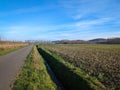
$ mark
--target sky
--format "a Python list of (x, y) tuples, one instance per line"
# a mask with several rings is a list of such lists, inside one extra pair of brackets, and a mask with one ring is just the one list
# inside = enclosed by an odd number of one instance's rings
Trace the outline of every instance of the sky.
[(83, 40), (88, 40), (96, 38), (105, 38), (120, 37), (120, 0), (0, 0), (0, 38), (4, 40), (17, 40), (21, 41), (28, 40), (60, 40), (65, 39), (74, 40), (78, 39)]

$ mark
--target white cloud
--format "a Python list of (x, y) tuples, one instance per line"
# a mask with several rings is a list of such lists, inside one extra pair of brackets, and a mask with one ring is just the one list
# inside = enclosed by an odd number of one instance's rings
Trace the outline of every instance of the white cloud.
[(3, 31), (5, 32), (4, 37), (7, 33), (7, 38), (10, 38), (14, 40), (14, 39), (18, 40), (33, 39), (42, 39), (47, 40), (52, 39), (50, 40), (65, 39), (87, 39), (85, 40), (99, 37), (107, 37), (111, 35), (113, 38), (113, 36), (117, 36), (120, 35), (119, 33), (117, 34), (115, 30), (114, 33), (115, 31), (114, 35), (112, 31), (112, 34), (104, 31), (105, 32), (101, 32), (99, 31), (103, 29), (99, 29), (97, 32), (93, 26), (96, 25), (101, 25), (106, 23), (112, 20), (111, 18), (98, 18), (100, 19), (88, 20), (82, 20), (82, 21), (80, 20), (73, 23), (64, 24), (58, 25), (43, 26), (27, 25), (15, 25), (0, 27), (1, 30), (5, 30)]
[(112, 19), (108, 18), (99, 18), (101, 19), (92, 20), (84, 21), (80, 21), (76, 23), (76, 26), (79, 26), (77, 27), (81, 26), (85, 26), (85, 27), (94, 25), (98, 25), (102, 24), (106, 22), (108, 22)]
[[(72, 35), (68, 33), (74, 33), (79, 31), (80, 32), (84, 31), (84, 30), (88, 29), (90, 30), (93, 25), (98, 25), (102, 24), (111, 20), (112, 19), (106, 18), (99, 18), (101, 19), (92, 20), (84, 21), (80, 21), (73, 23), (59, 25), (55, 25), (47, 26), (49, 25), (45, 26), (39, 26), (25, 25), (27, 26), (23, 25), (17, 25), (9, 26), (1, 27), (0, 29), (5, 30), (7, 34), (14, 34), (18, 35), (21, 34), (25, 35), (23, 34), (27, 35), (29, 32), (29, 34), (40, 33), (45, 33), (43, 34), (47, 33), (52, 34), (57, 34), (55, 33), (59, 34), (59, 32), (61, 35), (66, 36)], [(63, 34), (61, 34), (61, 33), (65, 33)]]
[(91, 18), (91, 16), (92, 16), (96, 18), (105, 18), (103, 17), (117, 18), (119, 17), (120, 11), (119, 5), (120, 5), (119, 3), (115, 3), (117, 2), (113, 0), (61, 0), (60, 3), (63, 8), (67, 14), (67, 15), (71, 17), (71, 18), (77, 20), (75, 19), (80, 19), (85, 18), (83, 19), (88, 19), (88, 17)]
[(80, 19), (84, 16), (81, 14), (76, 14), (78, 15), (73, 15), (72, 18), (76, 20), (79, 19)]

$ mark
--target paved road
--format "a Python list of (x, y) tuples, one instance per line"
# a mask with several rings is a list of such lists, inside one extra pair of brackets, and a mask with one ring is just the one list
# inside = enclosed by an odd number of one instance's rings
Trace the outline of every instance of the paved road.
[(32, 48), (32, 46), (28, 46), (28, 47), (23, 48), (8, 54), (3, 56), (0, 56), (0, 90), (9, 90), (10, 85), (11, 83), (15, 78), (17, 74), (23, 65), (25, 60), (26, 60), (26, 58), (30, 52)]

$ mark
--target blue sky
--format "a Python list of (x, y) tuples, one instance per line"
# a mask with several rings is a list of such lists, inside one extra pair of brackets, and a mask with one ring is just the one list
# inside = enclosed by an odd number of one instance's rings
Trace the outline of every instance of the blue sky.
[(22, 41), (31, 39), (34, 40), (42, 40), (40, 39), (47, 40), (52, 40), (71, 39), (69, 40), (80, 39), (87, 40), (95, 38), (103, 38), (120, 37), (120, 0), (0, 0), (0, 37), (5, 40), (22, 40)]

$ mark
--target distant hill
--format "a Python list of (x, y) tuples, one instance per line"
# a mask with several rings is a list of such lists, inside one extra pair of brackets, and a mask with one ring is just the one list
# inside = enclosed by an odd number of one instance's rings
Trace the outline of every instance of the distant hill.
[(56, 40), (58, 41), (53, 41), (53, 43), (60, 44), (81, 44), (90, 43), (88, 41), (80, 40)]
[(102, 38), (99, 38), (95, 39), (89, 40), (89, 42), (94, 43), (99, 43), (106, 42), (106, 39)]
[(107, 39), (107, 43), (110, 44), (120, 44), (120, 38), (115, 38), (111, 39)]
[(98, 39), (89, 40), (89, 42), (93, 43), (106, 44), (120, 44), (120, 38), (110, 38), (106, 39), (102, 38), (98, 38)]
[(53, 43), (58, 44), (84, 44), (91, 43), (104, 44), (120, 44), (120, 38), (110, 38), (106, 39), (102, 38), (96, 38), (98, 39), (87, 40), (89, 41), (81, 40), (61, 40), (53, 41)]

